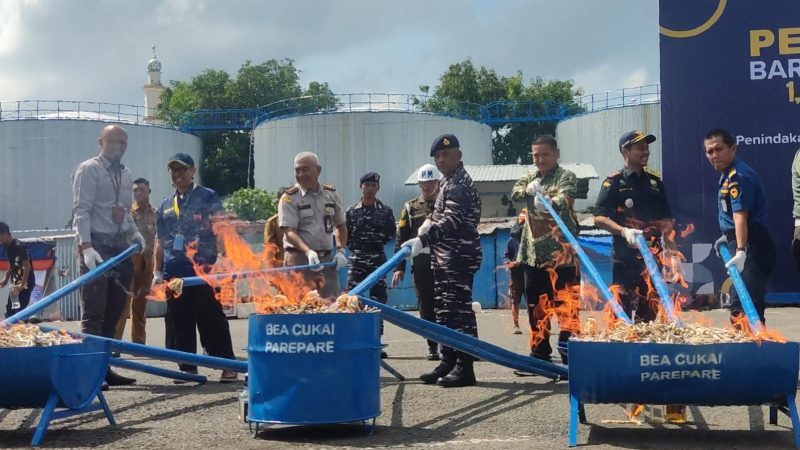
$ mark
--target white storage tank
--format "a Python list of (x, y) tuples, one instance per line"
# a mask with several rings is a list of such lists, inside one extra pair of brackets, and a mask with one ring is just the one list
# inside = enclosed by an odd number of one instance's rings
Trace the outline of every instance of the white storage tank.
[[(98, 138), (103, 128), (112, 122), (78, 119), (29, 119), (25, 120), (0, 120), (0, 217), (0, 221), (7, 221), (13, 230), (50, 229), (64, 229), (71, 218), (72, 197), (71, 184), (71, 174), (79, 163), (99, 153)], [(132, 170), (134, 178), (143, 177), (150, 181), (152, 190), (151, 201), (156, 208), (162, 199), (172, 191), (171, 181), (166, 168), (167, 158), (177, 152), (184, 152), (192, 156), (198, 164), (201, 159), (202, 142), (198, 137), (172, 129), (149, 125), (121, 123), (129, 135), (128, 146), (122, 162)]]
[(657, 140), (650, 145), (649, 167), (661, 172), (662, 164), (661, 153), (661, 122), (660, 103), (643, 104), (623, 106), (592, 112), (566, 119), (558, 124), (556, 135), (561, 153), (561, 160), (576, 163), (592, 164), (600, 178), (590, 181), (588, 199), (576, 201), (576, 208), (582, 210), (595, 203), (601, 184), (609, 173), (621, 169), (624, 163), (618, 148), (620, 136), (626, 131), (639, 130), (656, 136)]
[(409, 173), (425, 163), (432, 163), (429, 153), (431, 144), (436, 137), (445, 133), (455, 134), (460, 141), (464, 163), (468, 165), (480, 165), (491, 164), (491, 128), (479, 122), (418, 112), (346, 112), (311, 114), (267, 121), (257, 126), (254, 132), (254, 186), (274, 192), (280, 187), (294, 184), (293, 157), (300, 151), (313, 151), (319, 156), (323, 168), (321, 178), (322, 183), (334, 184), (346, 207), (360, 199), (359, 177), (370, 170), (381, 174), (381, 188), (378, 197), (393, 208), (396, 216), (403, 203), (419, 193), (417, 186), (405, 186), (404, 182)]

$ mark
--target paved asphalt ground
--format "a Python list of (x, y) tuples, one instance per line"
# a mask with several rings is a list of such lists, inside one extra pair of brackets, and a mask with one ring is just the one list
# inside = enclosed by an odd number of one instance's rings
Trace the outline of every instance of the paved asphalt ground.
[[(211, 377), (206, 385), (175, 385), (169, 380), (133, 372), (122, 372), (138, 378), (138, 384), (129, 387), (113, 388), (106, 396), (119, 425), (111, 428), (100, 413), (94, 413), (54, 422), (43, 443), (44, 448), (239, 448), (396, 448), (539, 449), (566, 448), (568, 444), (568, 399), (566, 382), (555, 382), (539, 377), (518, 377), (512, 370), (485, 362), (475, 364), (479, 384), (473, 388), (449, 389), (424, 385), (414, 378), (435, 364), (424, 360), (426, 346), (420, 337), (388, 324), (385, 339), (390, 358), (386, 361), (408, 378), (400, 383), (384, 370), (381, 374), (381, 413), (374, 436), (367, 436), (360, 425), (293, 427), (274, 427), (263, 432), (255, 439), (250, 436), (246, 425), (237, 419), (237, 396), (244, 383), (223, 385), (217, 382), (218, 371), (201, 368), (201, 373)], [(778, 426), (769, 425), (767, 407), (689, 407), (689, 424), (679, 426), (624, 423), (623, 409), (617, 405), (586, 405), (589, 424), (580, 426), (579, 444), (586, 448), (712, 448), (716, 449), (749, 448), (792, 448), (794, 444), (789, 418), (781, 415)], [(492, 310), (478, 314), (479, 330), (482, 338), (514, 351), (526, 352), (528, 336), (511, 335), (511, 319), (509, 310)], [(37, 410), (0, 411), (0, 447), (27, 447), (39, 416)], [(767, 322), (793, 340), (800, 340), (800, 308), (778, 308), (768, 310)], [(247, 320), (231, 320), (231, 326), (238, 357), (245, 357)], [(163, 344), (163, 319), (151, 319), (147, 326), (149, 343)], [(704, 314), (721, 324), (726, 320), (726, 311), (712, 311)], [(77, 322), (63, 323), (66, 329), (78, 330)], [(146, 361), (156, 365), (172, 368), (175, 364)], [(330, 380), (332, 388), (349, 380)]]

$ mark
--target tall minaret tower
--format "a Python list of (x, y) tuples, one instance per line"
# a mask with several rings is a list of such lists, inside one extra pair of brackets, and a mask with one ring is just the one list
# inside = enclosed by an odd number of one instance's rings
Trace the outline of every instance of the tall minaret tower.
[(149, 60), (147, 65), (148, 77), (148, 83), (142, 87), (145, 97), (145, 113), (144, 122), (154, 124), (163, 124), (162, 120), (156, 117), (156, 111), (161, 101), (160, 97), (165, 87), (161, 83), (161, 62), (156, 58), (155, 45), (152, 46), (153, 53), (153, 57)]

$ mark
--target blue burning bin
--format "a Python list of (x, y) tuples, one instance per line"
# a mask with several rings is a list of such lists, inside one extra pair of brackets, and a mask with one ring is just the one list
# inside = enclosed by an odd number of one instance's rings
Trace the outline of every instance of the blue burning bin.
[(327, 314), (287, 314), (251, 315), (249, 319), (248, 364), (249, 382), (248, 386), (249, 402), (248, 422), (298, 425), (339, 423), (368, 420), (380, 416), (379, 377), (380, 358), (379, 319), (378, 313), (331, 313)]
[[(39, 445), (51, 420), (102, 409), (113, 426), (113, 417), (100, 390), (109, 362), (109, 343), (101, 341), (86, 341), (81, 343), (44, 347), (0, 348), (0, 366), (3, 370), (0, 385), (0, 408), (10, 409), (27, 408), (44, 408), (37, 430), (32, 441), (32, 445)], [(58, 407), (68, 411), (55, 411)], [(92, 403), (98, 397), (99, 403)]]
[(782, 344), (773, 342), (753, 343), (728, 343), (700, 345), (648, 343), (612, 343), (569, 341), (569, 388), (571, 405), (570, 428), (570, 446), (577, 446), (577, 431), (578, 415), (583, 416), (583, 403), (681, 404), (714, 406), (721, 405), (756, 405), (785, 402), (790, 412), (797, 443), (800, 430), (795, 402), (795, 392), (797, 388), (800, 353), (800, 344), (793, 342)]

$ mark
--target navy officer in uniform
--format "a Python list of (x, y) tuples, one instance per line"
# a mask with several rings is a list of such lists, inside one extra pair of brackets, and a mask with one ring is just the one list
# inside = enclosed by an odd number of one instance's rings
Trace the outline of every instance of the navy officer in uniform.
[(613, 234), (612, 273), (613, 283), (621, 286), (620, 299), (627, 314), (640, 323), (656, 319), (656, 309), (654, 303), (659, 303), (655, 293), (650, 293), (643, 275), (646, 271), (644, 262), (636, 247), (637, 235), (645, 233), (648, 243), (658, 252), (663, 251), (660, 242), (663, 235), (665, 246), (670, 250), (675, 250), (674, 243), (670, 240), (672, 228), (672, 215), (662, 181), (657, 173), (647, 167), (649, 156), (649, 144), (657, 140), (654, 135), (635, 130), (623, 134), (619, 141), (619, 150), (624, 161), (623, 169), (610, 174), (603, 182), (596, 203), (595, 225)]
[[(396, 225), (394, 216), (391, 208), (384, 204), (376, 197), (380, 187), (380, 175), (375, 172), (368, 172), (360, 178), (361, 199), (346, 210), (346, 224), (348, 235), (348, 244), (351, 251), (348, 262), (347, 291), (351, 290), (382, 264), (386, 262), (384, 247), (394, 236), (396, 232)], [(370, 288), (370, 298), (381, 303), (385, 304), (388, 298), (386, 281), (382, 278)], [(383, 334), (383, 321), (381, 321), (381, 334)], [(381, 356), (385, 358), (386, 353), (382, 351)]]
[[(322, 297), (332, 297), (340, 294), (338, 270), (347, 265), (347, 259), (344, 253), (348, 240), (344, 209), (334, 186), (320, 183), (319, 178), (322, 168), (317, 155), (311, 152), (301, 152), (294, 157), (294, 168), (296, 184), (290, 188), (281, 196), (278, 207), (278, 223), (284, 234), (283, 243), (285, 253), (284, 266), (313, 265), (332, 261), (336, 262), (335, 267), (326, 267), (321, 270), (304, 272), (305, 279), (315, 286)], [(334, 240), (334, 231), (339, 238)]]
[[(431, 247), (435, 295), (434, 303), (437, 323), (477, 338), (477, 322), (472, 306), (472, 287), (474, 276), (481, 264), (482, 252), (477, 226), (480, 220), (481, 200), (472, 180), (464, 168), (458, 139), (453, 134), (444, 134), (434, 140), (430, 152), (437, 168), (443, 175), (430, 220), (423, 223), (418, 230), (418, 237), (406, 241), (401, 245), (411, 247), (411, 259), (420, 254), (425, 247)], [(447, 347), (442, 347), (442, 362), (431, 372), (423, 374), (420, 378), (427, 384), (435, 383), (444, 387), (457, 387), (474, 385), (476, 381), (473, 368), (474, 358), (469, 354)]]
[[(712, 167), (720, 173), (718, 195), (718, 220), (722, 235), (714, 244), (719, 255), (719, 248), (725, 244), (733, 257), (726, 263), (726, 268), (736, 265), (751, 296), (761, 322), (765, 323), (765, 299), (768, 279), (775, 265), (775, 253), (774, 244), (766, 227), (766, 192), (758, 174), (747, 164), (736, 156), (735, 138), (725, 129), (716, 129), (706, 135), (704, 141), (705, 154)], [(742, 314), (742, 306), (737, 292), (734, 288), (731, 293), (732, 301), (730, 308), (732, 319)], [(741, 320), (734, 323), (741, 324)]]

